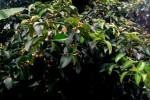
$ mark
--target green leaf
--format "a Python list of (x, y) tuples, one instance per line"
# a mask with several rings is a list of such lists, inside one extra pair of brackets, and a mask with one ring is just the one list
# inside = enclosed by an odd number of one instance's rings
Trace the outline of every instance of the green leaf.
[(120, 77), (120, 82), (122, 83), (124, 78), (128, 72), (123, 72)]
[(57, 34), (53, 37), (53, 41), (64, 41), (68, 39), (68, 36), (64, 34)]
[(137, 86), (139, 86), (140, 82), (141, 82), (141, 78), (142, 78), (140, 74), (139, 73), (135, 73), (135, 81)]
[(30, 47), (31, 47), (32, 41), (27, 41), (27, 44), (26, 42), (25, 47), (26, 51), (29, 51)]
[(33, 46), (35, 46), (39, 44), (43, 39), (42, 37), (38, 37), (34, 39), (36, 40), (33, 41)]
[(111, 75), (112, 71), (115, 66), (115, 64), (110, 64), (110, 66), (108, 70), (108, 74)]
[(140, 61), (137, 66), (137, 67), (139, 71), (143, 70), (146, 65), (146, 63), (142, 61)]
[(116, 63), (127, 54), (125, 53), (120, 53), (115, 57), (115, 61)]
[(7, 89), (11, 89), (13, 85), (13, 82), (11, 81), (13, 81), (11, 77), (7, 77), (4, 81), (4, 83)]
[(72, 58), (71, 56), (67, 56), (63, 55), (62, 57), (61, 55), (60, 63), (60, 67), (63, 68), (64, 68), (71, 62)]
[(76, 25), (78, 25), (79, 21), (80, 20), (76, 17), (70, 17), (64, 20), (66, 21), (63, 22), (72, 23)]
[(5, 19), (11, 16), (11, 15), (15, 15), (14, 14), (19, 12), (25, 9), (26, 8), (19, 7), (21, 8), (17, 8), (5, 9), (0, 10), (0, 20), (3, 19)]
[(48, 9), (44, 9), (42, 10), (38, 13), (39, 17), (43, 17), (42, 16), (47, 10)]
[(148, 74), (150, 75), (150, 66), (145, 66), (144, 69), (147, 73)]
[(147, 76), (147, 74), (141, 74), (142, 76), (143, 82), (146, 80)]
[(11, 58), (10, 57), (10, 52), (8, 51), (4, 51), (4, 54), (7, 59)]
[(108, 48), (109, 52), (110, 55), (112, 52), (112, 47), (110, 42), (109, 41), (105, 41), (106, 44)]
[(51, 52), (53, 52), (55, 50), (56, 44), (53, 42), (52, 41)]
[(150, 47), (146, 47), (146, 51), (147, 55), (149, 55), (150, 57)]
[(138, 72), (138, 69), (134, 67), (135, 68), (130, 68), (129, 71)]
[(85, 41), (84, 40), (83, 36), (80, 36), (80, 42), (81, 44)]
[(72, 60), (74, 65), (77, 63), (78, 59), (76, 55), (72, 55)]
[(104, 29), (105, 21), (102, 21), (104, 22), (100, 23), (101, 29)]
[(85, 23), (81, 26), (87, 31), (91, 29), (91, 28), (89, 24), (85, 24)]
[(125, 69), (131, 66), (131, 65), (135, 63), (135, 61), (131, 60), (127, 60), (123, 65), (124, 70)]

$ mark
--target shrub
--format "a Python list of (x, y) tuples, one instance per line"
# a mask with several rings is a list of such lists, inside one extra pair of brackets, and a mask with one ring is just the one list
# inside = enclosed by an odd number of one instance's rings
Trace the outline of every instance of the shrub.
[(125, 3), (115, 2), (108, 2), (110, 3), (103, 2), (99, 3), (92, 9), (90, 9), (81, 14), (78, 14), (77, 8), (72, 5), (70, 0), (66, 1), (56, 0), (48, 4), (43, 4), (39, 2), (32, 4), (28, 7), (28, 14), (16, 14), (21, 21), (14, 29), (15, 34), (13, 36), (8, 42), (1, 44), (0, 53), (0, 76), (1, 81), (0, 85), (1, 89), (1, 95), (2, 99), (7, 99), (11, 97), (15, 99), (22, 99), (40, 98), (45, 99), (47, 97), (59, 100), (69, 100), (84, 99), (86, 98), (95, 100), (100, 99), (107, 100), (116, 99), (114, 100), (127, 99), (134, 100), (135, 99), (147, 99), (146, 94), (146, 90), (144, 87), (149, 87), (149, 64), (148, 62), (150, 53), (148, 41), (149, 35), (143, 33), (141, 26), (124, 17), (126, 11), (123, 7)]

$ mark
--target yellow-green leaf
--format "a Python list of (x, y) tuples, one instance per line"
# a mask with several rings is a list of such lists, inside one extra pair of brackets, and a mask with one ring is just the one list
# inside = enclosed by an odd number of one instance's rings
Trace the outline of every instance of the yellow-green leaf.
[(120, 82), (122, 83), (124, 78), (127, 74), (129, 72), (123, 72), (120, 77)]
[(142, 78), (140, 74), (139, 73), (135, 73), (135, 81), (137, 86), (139, 86), (140, 83)]
[(123, 65), (124, 70), (125, 69), (129, 67), (135, 63), (135, 61), (131, 60), (127, 60)]
[(109, 52), (110, 55), (112, 52), (112, 46), (110, 42), (109, 41), (105, 41), (106, 44), (108, 48)]
[(125, 53), (120, 53), (115, 57), (115, 61), (116, 63), (127, 54)]

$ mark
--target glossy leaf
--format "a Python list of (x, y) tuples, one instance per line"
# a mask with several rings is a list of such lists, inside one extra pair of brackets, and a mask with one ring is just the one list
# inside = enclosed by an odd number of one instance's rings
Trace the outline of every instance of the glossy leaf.
[(116, 63), (127, 54), (125, 53), (120, 53), (115, 57), (115, 61)]
[(68, 39), (68, 36), (64, 34), (57, 34), (53, 37), (53, 41), (64, 41)]

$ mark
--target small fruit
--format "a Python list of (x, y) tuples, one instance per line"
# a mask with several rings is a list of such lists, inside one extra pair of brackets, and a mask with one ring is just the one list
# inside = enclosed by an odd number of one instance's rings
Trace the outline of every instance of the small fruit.
[(74, 31), (72, 32), (76, 32), (77, 30), (77, 28), (75, 27), (71, 29)]
[(80, 27), (84, 24), (81, 22), (80, 22), (78, 23), (78, 27)]
[(67, 32), (67, 28), (65, 27), (63, 28), (62, 28), (61, 32), (66, 33)]

